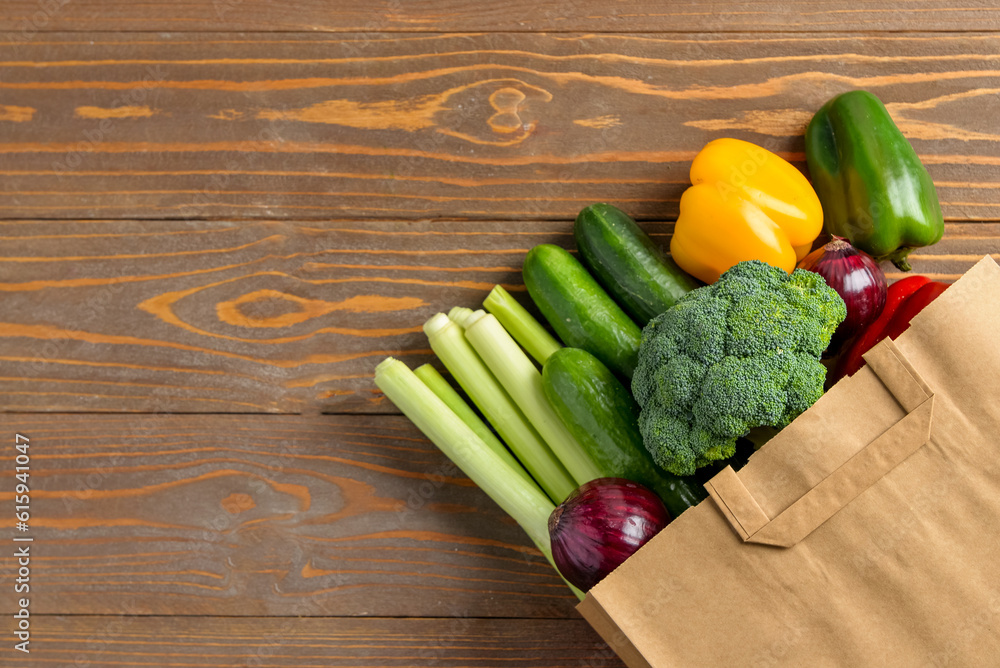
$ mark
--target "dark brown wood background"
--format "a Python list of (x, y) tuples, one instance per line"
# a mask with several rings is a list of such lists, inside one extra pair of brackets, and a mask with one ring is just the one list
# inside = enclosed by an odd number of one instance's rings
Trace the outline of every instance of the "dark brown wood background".
[(14, 434), (30, 436), (32, 507), (31, 656), (13, 652), (14, 550), (0, 550), (0, 665), (12, 666), (621, 666), (573, 609), (574, 599), (521, 532), (374, 389), (371, 370), (388, 354), (415, 365), (432, 359), (420, 327), (426, 317), (455, 305), (476, 306), (496, 282), (523, 296), (520, 267), (525, 250), (540, 242), (571, 245), (571, 220), (586, 203), (609, 200), (636, 215), (659, 242), (667, 245), (690, 160), (705, 142), (724, 135), (752, 140), (803, 166), (802, 130), (813, 112), (831, 95), (860, 86), (880, 95), (931, 171), (948, 221), (944, 240), (914, 255), (914, 271), (952, 281), (984, 254), (1000, 254), (1000, 16), (986, 1), (822, 2), (515, 2), (481, 6), (465, 2), (208, 0), (138, 3), (125, 0), (8, 0), (0, 6), (0, 410), (2, 543), (13, 537)]

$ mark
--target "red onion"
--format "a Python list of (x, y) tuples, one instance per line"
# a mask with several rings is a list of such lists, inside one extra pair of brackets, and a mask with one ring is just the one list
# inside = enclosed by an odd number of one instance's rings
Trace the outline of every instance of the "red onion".
[(553, 559), (560, 572), (571, 584), (586, 592), (622, 563), (671, 521), (668, 511), (658, 496), (640, 484), (622, 478), (600, 478), (583, 484), (552, 512), (548, 523)]
[(798, 267), (820, 274), (833, 289), (843, 298), (847, 308), (847, 315), (833, 336), (830, 350), (835, 351), (842, 343), (867, 327), (879, 316), (885, 306), (887, 291), (887, 283), (884, 274), (872, 257), (852, 246), (846, 239), (834, 236), (831, 241), (806, 256), (798, 263)]

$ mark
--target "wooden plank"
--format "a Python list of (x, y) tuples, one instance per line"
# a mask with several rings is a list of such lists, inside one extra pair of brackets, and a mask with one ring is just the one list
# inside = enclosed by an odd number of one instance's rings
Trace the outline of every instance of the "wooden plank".
[(802, 132), (812, 113), (834, 94), (861, 86), (882, 96), (936, 179), (947, 218), (958, 220), (1000, 219), (1000, 142), (991, 121), (1000, 111), (1000, 34), (980, 33), (586, 35), (576, 34), (427, 34), (355, 33), (342, 35), (173, 33), (60, 34), (0, 47), (0, 183), (0, 211), (9, 218), (245, 218), (318, 219), (365, 217), (421, 219), (427, 217), (569, 219), (591, 201), (616, 201), (642, 219), (673, 219), (693, 155), (710, 139), (730, 135), (757, 142), (803, 166)]
[[(5, 668), (36, 668), (40, 666), (84, 666), (91, 668), (159, 667), (164, 668), (233, 668), (262, 667), (317, 668), (321, 667), (378, 668), (458, 667), (465, 668), (577, 668), (581, 666), (616, 668), (624, 666), (583, 619), (555, 620), (481, 619), (217, 618), (103, 616), (41, 616), (33, 619), (28, 656), (5, 647), (0, 651)], [(7, 638), (12, 638), (12, 618), (6, 616), (2, 624)]]
[[(13, 513), (0, 520), (5, 535), (31, 536), (30, 600), (32, 614), (377, 616), (451, 616), (573, 618), (576, 599), (521, 530), (402, 416), (31, 415), (7, 415), (2, 418), (4, 442), (18, 433), (30, 438), (30, 532), (15, 531)], [(12, 593), (18, 565), (12, 548), (0, 554), (0, 589)], [(3, 469), (0, 501), (13, 507), (13, 464)], [(14, 597), (0, 598), (3, 615), (14, 612)]]
[(310, 0), (292, 0), (278, 4), (269, 0), (203, 0), (183, 2), (134, 3), (127, 0), (6, 0), (0, 8), (0, 24), (7, 26), (7, 40), (39, 39), (52, 30), (81, 31), (108, 30), (145, 31), (179, 30), (290, 31), (388, 31), (413, 32), (440, 31), (617, 31), (630, 32), (747, 31), (775, 30), (786, 31), (831, 30), (862, 31), (936, 30), (951, 31), (997, 29), (1000, 25), (995, 4), (985, 0), (966, 0), (960, 3), (937, 0), (905, 0), (901, 2), (828, 0), (808, 3), (779, 3), (756, 0), (740, 2), (703, 2), (680, 0), (668, 3), (644, 2), (610, 3), (593, 0), (527, 2), (516, 0), (491, 7), (448, 0), (405, 2), (398, 0), (348, 0), (331, 5)]
[[(370, 382), (375, 364), (392, 354), (415, 366), (434, 359), (420, 327), (427, 317), (456, 305), (477, 307), (494, 284), (503, 284), (530, 305), (519, 274), (525, 252), (535, 244), (550, 242), (573, 248), (570, 222), (373, 221), (369, 222), (0, 221), (0, 406), (9, 411), (276, 412), (396, 412)], [(948, 224), (945, 237), (938, 245), (913, 253), (913, 271), (952, 281), (986, 253), (1000, 254), (1000, 223)], [(663, 247), (668, 247), (672, 224), (644, 222), (644, 226)]]
[(535, 244), (549, 241), (572, 242), (568, 223), (380, 222), (275, 223), (271, 222), (65, 222), (25, 221), (0, 224), (0, 404), (9, 410), (228, 412), (392, 412), (370, 382), (374, 366), (386, 356), (397, 355), (414, 367), (433, 358), (421, 326), (432, 314), (455, 305), (477, 305), (497, 282), (521, 291), (520, 268), (526, 251)]

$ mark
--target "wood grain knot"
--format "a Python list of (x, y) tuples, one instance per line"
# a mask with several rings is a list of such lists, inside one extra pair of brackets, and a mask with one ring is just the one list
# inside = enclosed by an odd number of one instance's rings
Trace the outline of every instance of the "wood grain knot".
[[(547, 90), (517, 79), (500, 78), (480, 80), (409, 99), (367, 100), (333, 99), (319, 102), (306, 107), (281, 109), (263, 108), (256, 111), (256, 118), (271, 121), (288, 121), (336, 125), (364, 130), (400, 130), (410, 132), (427, 130), (477, 144), (505, 146), (519, 143), (532, 134), (542, 113), (533, 103), (548, 103), (554, 97)], [(224, 109), (208, 117), (221, 120), (231, 120), (242, 117), (244, 113), (231, 109)], [(496, 134), (516, 136), (497, 140)]]
[[(500, 146), (515, 145), (523, 141), (534, 132), (543, 113), (539, 105), (552, 101), (553, 97), (547, 90), (516, 79), (503, 78), (479, 81), (447, 91), (448, 104), (436, 117), (439, 133), (458, 138), (474, 144)], [(490, 89), (494, 89), (486, 95), (484, 105), (484, 93)]]
[(222, 508), (231, 514), (237, 514), (255, 508), (256, 504), (252, 497), (246, 494), (240, 493), (232, 493), (221, 501)]
[(488, 119), (487, 123), (496, 133), (511, 133), (522, 129), (522, 122), (517, 112), (520, 105), (526, 98), (525, 94), (516, 88), (504, 87), (492, 93), (489, 98), (490, 105), (496, 110), (495, 114)]
[(216, 309), (219, 320), (232, 326), (255, 328), (278, 328), (292, 326), (334, 312), (366, 313), (375, 312), (388, 312), (422, 305), (422, 301), (415, 298), (392, 298), (375, 295), (357, 295), (341, 301), (332, 302), (319, 299), (310, 299), (272, 289), (261, 289), (217, 304)]

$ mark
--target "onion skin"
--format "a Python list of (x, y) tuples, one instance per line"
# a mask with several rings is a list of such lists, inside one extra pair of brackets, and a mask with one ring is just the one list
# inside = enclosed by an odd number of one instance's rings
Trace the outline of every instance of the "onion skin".
[(885, 275), (871, 256), (855, 248), (845, 238), (834, 236), (831, 241), (804, 257), (797, 266), (822, 275), (829, 286), (836, 290), (844, 301), (847, 309), (847, 316), (833, 335), (829, 351), (834, 352), (846, 341), (867, 328), (881, 313), (886, 303), (887, 285)]
[(561, 574), (573, 585), (584, 591), (589, 590), (665, 527), (671, 519), (665, 506), (656, 494), (640, 484), (621, 478), (599, 478), (583, 484), (552, 512), (548, 523), (553, 559)]

